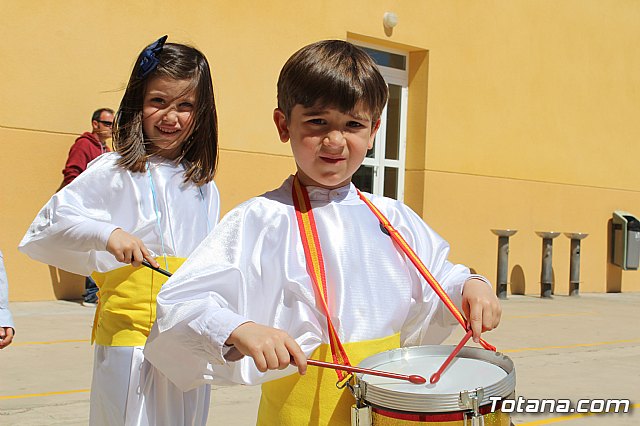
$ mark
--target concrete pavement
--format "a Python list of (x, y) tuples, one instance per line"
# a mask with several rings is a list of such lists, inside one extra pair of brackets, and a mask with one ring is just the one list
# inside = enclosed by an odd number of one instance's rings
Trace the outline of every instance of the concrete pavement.
[[(556, 413), (534, 414), (512, 414), (514, 423), (527, 426), (554, 424), (571, 426), (586, 425), (640, 425), (640, 293), (617, 294), (584, 294), (578, 297), (557, 296), (550, 300), (527, 296), (512, 296), (503, 303), (504, 314), (500, 328), (483, 336), (514, 361), (517, 375), (516, 393), (529, 401), (534, 398), (548, 399), (555, 398), (571, 400), (574, 404), (581, 399), (629, 399), (632, 412), (625, 414), (584, 415)], [(89, 339), (94, 310), (71, 301), (11, 303), (11, 308), (15, 318), (17, 334), (13, 344), (0, 352), (0, 425), (84, 425), (88, 423), (89, 395), (92, 361), (92, 350)], [(259, 393), (259, 387), (233, 386), (214, 388), (208, 425), (255, 425)], [(447, 343), (456, 343), (462, 336), (461, 328), (451, 336)]]

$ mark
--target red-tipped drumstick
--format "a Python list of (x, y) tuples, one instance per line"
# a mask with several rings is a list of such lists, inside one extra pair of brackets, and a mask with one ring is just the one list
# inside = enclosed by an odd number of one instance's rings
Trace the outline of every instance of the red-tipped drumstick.
[(442, 373), (448, 366), (452, 360), (458, 353), (466, 343), (470, 339), (472, 335), (472, 331), (470, 328), (465, 335), (441, 366), (430, 378), (430, 383), (434, 384), (438, 382)]
[(426, 383), (426, 379), (424, 377), (417, 375), (405, 375), (394, 373), (357, 367), (337, 364), (326, 362), (311, 359), (307, 359), (307, 364), (320, 367), (342, 370), (348, 372), (361, 373), (396, 379), (405, 380), (415, 384), (422, 384)]

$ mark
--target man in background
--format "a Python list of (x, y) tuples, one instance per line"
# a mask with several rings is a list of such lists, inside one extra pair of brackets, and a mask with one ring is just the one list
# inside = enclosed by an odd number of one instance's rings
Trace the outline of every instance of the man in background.
[(114, 116), (114, 111), (107, 108), (102, 108), (97, 110), (93, 113), (91, 122), (92, 126), (92, 132), (85, 132), (76, 139), (69, 152), (68, 158), (65, 167), (62, 172), (64, 177), (60, 189), (70, 183), (81, 173), (87, 168), (88, 163), (103, 153), (111, 151), (106, 143), (112, 137), (112, 127)]
[[(112, 128), (114, 117), (114, 110), (107, 108), (100, 108), (93, 113), (91, 121), (92, 128), (92, 132), (85, 132), (77, 138), (70, 149), (67, 161), (62, 173), (64, 177), (60, 189), (69, 184), (86, 169), (88, 164), (94, 159), (104, 153), (111, 151), (106, 142), (112, 137)], [(85, 279), (85, 291), (82, 304), (86, 306), (96, 307), (98, 299), (97, 294), (98, 288), (94, 280), (90, 276)]]

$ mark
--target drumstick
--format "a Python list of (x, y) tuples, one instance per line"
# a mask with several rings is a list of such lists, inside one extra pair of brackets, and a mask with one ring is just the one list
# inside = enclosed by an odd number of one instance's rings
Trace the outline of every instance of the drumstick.
[(168, 277), (171, 277), (172, 275), (171, 273), (161, 268), (152, 266), (147, 260), (143, 260), (141, 264)]
[(466, 343), (472, 336), (472, 331), (470, 328), (465, 335), (441, 366), (430, 378), (430, 383), (433, 384), (437, 383), (440, 379), (440, 377), (444, 370), (445, 370), (452, 360), (459, 352)]
[(417, 375), (405, 375), (394, 373), (351, 366), (337, 364), (310, 359), (308, 359), (307, 364), (321, 367), (341, 370), (349, 372), (361, 373), (396, 379), (405, 380), (415, 384), (422, 384), (426, 383), (426, 379), (424, 377)]

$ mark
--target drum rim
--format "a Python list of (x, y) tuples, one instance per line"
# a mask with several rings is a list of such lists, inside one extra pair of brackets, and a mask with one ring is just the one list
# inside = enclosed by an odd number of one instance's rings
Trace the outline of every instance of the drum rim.
[[(362, 399), (370, 404), (381, 407), (408, 412), (419, 413), (446, 412), (467, 410), (459, 405), (460, 392), (471, 391), (476, 389), (463, 389), (455, 393), (431, 394), (419, 394), (404, 392), (392, 391), (383, 387), (370, 383), (363, 379), (364, 374), (358, 372), (357, 376), (362, 390)], [(501, 353), (473, 347), (463, 347), (457, 357), (484, 361), (499, 367), (508, 374), (497, 382), (482, 387), (485, 393), (479, 405), (485, 405), (492, 402), (488, 398), (497, 396), (505, 399), (515, 391), (515, 367), (512, 360), (507, 356)], [(432, 356), (448, 356), (455, 347), (448, 345), (423, 345), (389, 350), (376, 354), (364, 359), (358, 366), (371, 369), (380, 369), (381, 365), (403, 359), (408, 359), (427, 355)]]

